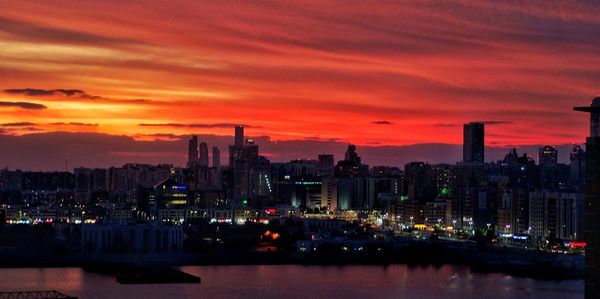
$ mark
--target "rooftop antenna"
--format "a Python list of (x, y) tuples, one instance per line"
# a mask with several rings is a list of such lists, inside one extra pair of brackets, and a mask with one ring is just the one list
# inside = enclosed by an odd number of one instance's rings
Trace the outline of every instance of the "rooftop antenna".
[(65, 172), (68, 172), (68, 160), (73, 156), (71, 155), (67, 156), (65, 158)]

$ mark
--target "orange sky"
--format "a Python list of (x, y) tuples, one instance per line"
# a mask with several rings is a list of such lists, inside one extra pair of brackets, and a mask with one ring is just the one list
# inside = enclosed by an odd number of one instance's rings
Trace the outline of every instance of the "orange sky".
[(493, 145), (554, 144), (581, 142), (587, 133), (586, 118), (570, 110), (572, 106), (585, 104), (600, 91), (600, 6), (578, 1), (532, 1), (529, 8), (518, 3), (478, 1), (397, 1), (392, 4), (378, 1), (148, 1), (143, 6), (135, 1), (0, 1), (0, 90), (0, 133), (16, 135), (55, 131), (94, 132), (131, 136), (144, 140), (156, 138), (157, 134), (207, 134), (231, 135), (233, 124), (246, 124), (249, 135), (266, 135), (278, 140), (314, 138), (337, 139), (364, 145), (400, 145), (427, 142), (462, 143), (462, 122), (487, 121), (486, 143)]

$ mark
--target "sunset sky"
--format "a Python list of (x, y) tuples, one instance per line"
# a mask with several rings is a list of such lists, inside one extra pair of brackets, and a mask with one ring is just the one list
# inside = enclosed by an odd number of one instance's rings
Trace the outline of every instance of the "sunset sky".
[(538, 144), (564, 144), (582, 141), (587, 133), (587, 117), (571, 111), (572, 106), (584, 105), (600, 92), (600, 5), (590, 1), (528, 1), (527, 7), (520, 1), (145, 1), (144, 6), (137, 1), (0, 1), (0, 134), (17, 136), (62, 131), (125, 135), (141, 141), (178, 139), (177, 135), (198, 134), (231, 135), (235, 124), (246, 124), (249, 136), (268, 136), (273, 140), (334, 140), (366, 146), (390, 145), (395, 146), (429, 142), (458, 144), (462, 142), (462, 122), (486, 121), (486, 143), (491, 146)]

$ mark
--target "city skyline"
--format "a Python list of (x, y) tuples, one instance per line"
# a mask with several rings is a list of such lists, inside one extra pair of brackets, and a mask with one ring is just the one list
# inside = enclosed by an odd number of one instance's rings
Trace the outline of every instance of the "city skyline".
[[(155, 164), (171, 164), (178, 167), (183, 167), (189, 164), (189, 144), (195, 139), (197, 149), (201, 143), (206, 143), (208, 147), (216, 147), (222, 151), (235, 142), (235, 135), (225, 135), (221, 136), (196, 134), (179, 136), (176, 140), (148, 141), (141, 141), (125, 136), (115, 136), (114, 140), (110, 135), (94, 133), (55, 132), (44, 134), (36, 134), (21, 136), (0, 135), (0, 142), (11, 145), (0, 149), (0, 166), (12, 169), (39, 171), (64, 171), (67, 165), (69, 171), (76, 167), (118, 167), (130, 163)], [(374, 166), (401, 166), (413, 161), (421, 161), (432, 164), (445, 163), (453, 164), (463, 160), (464, 144), (423, 143), (403, 146), (358, 146), (365, 163)], [(274, 162), (286, 162), (299, 159), (316, 159), (319, 154), (333, 154), (336, 161), (344, 158), (344, 152), (349, 143), (337, 140), (308, 140), (274, 141), (265, 136), (246, 136), (261, 145), (261, 154)], [(502, 147), (485, 146), (485, 162), (494, 162), (500, 160), (514, 148), (521, 154), (527, 154), (537, 161), (538, 151), (544, 144)], [(558, 149), (558, 162), (568, 164), (573, 145), (584, 145), (580, 143), (549, 145)], [(463, 131), (459, 125), (455, 130)], [(212, 161), (212, 151), (208, 157)]]
[(186, 298), (195, 296), (265, 298), (415, 298), (600, 298), (600, 101), (600, 2), (585, 0), (484, 1), (480, 0), (363, 1), (355, 0), (168, 1), (66, 0), (45, 1), (0, 0), (0, 277), (0, 298)]
[[(235, 125), (244, 124), (249, 136), (268, 136), (274, 141), (307, 140), (338, 140), (364, 146), (399, 146), (429, 142), (460, 144), (462, 123), (482, 121), (487, 124), (487, 146), (582, 143), (585, 136), (586, 122), (569, 109), (599, 93), (595, 85), (600, 78), (595, 53), (598, 48), (598, 7), (584, 2), (558, 3), (540, 2), (528, 7), (517, 4), (480, 3), (471, 1), (391, 5), (342, 4), (338, 2), (292, 2), (276, 5), (229, 2), (195, 4), (189, 2), (174, 6), (156, 0), (143, 8), (116, 2), (87, 2), (78, 6), (76, 15), (68, 0), (50, 6), (32, 3), (4, 1), (0, 18), (2, 41), (0, 72), (5, 79), (0, 87), (1, 134), (19, 136), (59, 131), (100, 133), (99, 138), (127, 136), (136, 140), (168, 140), (192, 134), (226, 135)], [(157, 19), (156, 8), (169, 13)], [(98, 10), (106, 12), (101, 18), (96, 16)]]

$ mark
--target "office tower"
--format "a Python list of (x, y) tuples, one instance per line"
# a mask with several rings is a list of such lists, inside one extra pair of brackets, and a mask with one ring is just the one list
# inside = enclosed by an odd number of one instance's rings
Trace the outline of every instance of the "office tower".
[(570, 155), (570, 165), (569, 163), (570, 171), (570, 184), (576, 188), (576, 190), (583, 190), (582, 186), (585, 182), (585, 151), (578, 145), (574, 145), (572, 151)]
[(201, 166), (208, 167), (209, 160), (208, 155), (208, 148), (207, 143), (203, 142), (199, 144), (199, 165)]
[(539, 165), (542, 166), (550, 167), (557, 166), (558, 162), (558, 151), (555, 147), (547, 145), (546, 146), (539, 148), (539, 152), (538, 157)]
[(218, 147), (213, 147), (212, 150), (212, 167), (219, 168), (221, 165), (220, 155), (220, 151)]
[(361, 163), (361, 159), (356, 152), (356, 146), (351, 144), (349, 144), (346, 152), (345, 153), (345, 159), (346, 161), (350, 161), (358, 165), (362, 164)]
[(330, 177), (324, 177), (321, 182), (321, 207), (327, 207), (328, 210), (333, 211), (338, 208), (338, 196), (337, 183), (337, 179)]
[(422, 204), (429, 201), (433, 201), (436, 196), (436, 186), (435, 184), (431, 165), (423, 162), (411, 162), (406, 164), (404, 169), (405, 179), (405, 183), (407, 187), (407, 194), (409, 199), (415, 202)]
[(540, 186), (543, 189), (549, 189), (551, 190), (560, 188), (560, 176), (558, 164), (558, 153), (557, 149), (552, 146), (547, 145), (539, 148), (538, 157), (539, 166)]
[(187, 166), (190, 167), (194, 164), (198, 162), (199, 157), (198, 148), (198, 139), (196, 135), (195, 135), (189, 140), (188, 145), (188, 159)]
[(235, 144), (229, 146), (229, 158), (231, 194), (230, 194), (234, 204), (242, 204), (250, 198), (267, 198), (272, 191), (269, 169), (270, 169), (270, 163), (265, 157), (259, 156), (259, 147), (251, 138), (244, 142), (243, 131), (242, 125), (235, 128)]
[(464, 125), (464, 129), (463, 156), (463, 163), (484, 163), (484, 123), (477, 123), (473, 122)]
[(244, 146), (244, 127), (242, 126), (236, 126), (235, 129), (235, 141), (234, 145), (237, 146)]
[(317, 171), (317, 175), (320, 176), (324, 177), (329, 176), (333, 176), (334, 171), (334, 156), (330, 154), (322, 154), (318, 156)]
[(585, 107), (575, 107), (574, 110), (590, 113), (590, 135), (586, 140), (586, 195), (584, 213), (584, 240), (587, 244), (585, 259), (585, 299), (600, 298), (600, 252), (598, 246), (600, 246), (600, 145), (600, 97), (597, 97), (592, 100), (591, 106)]
[(541, 190), (529, 191), (529, 235), (533, 237), (540, 245), (548, 239), (577, 240), (581, 237), (579, 221), (581, 213), (581, 206), (579, 203), (582, 199), (577, 193), (572, 192)]

